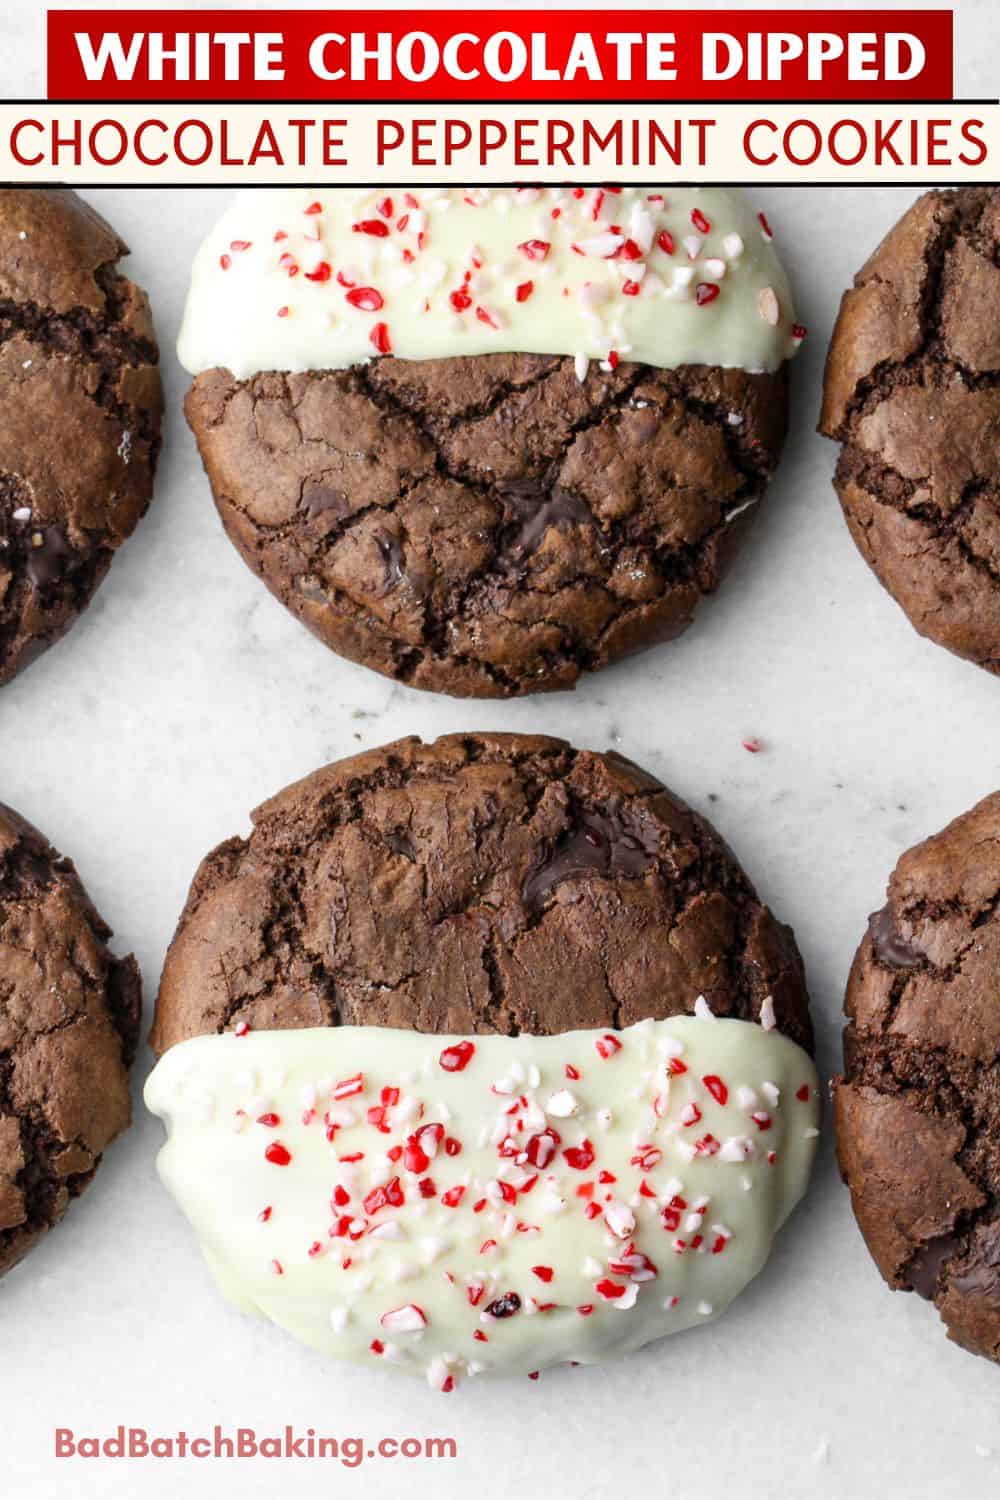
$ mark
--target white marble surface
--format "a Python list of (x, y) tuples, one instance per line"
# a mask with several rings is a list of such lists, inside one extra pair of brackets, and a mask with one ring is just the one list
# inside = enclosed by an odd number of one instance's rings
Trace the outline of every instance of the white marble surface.
[[(615, 747), (657, 773), (716, 821), (778, 913), (794, 925), (809, 971), (824, 1073), (837, 1067), (841, 992), (854, 947), (899, 852), (1000, 784), (1000, 683), (919, 639), (855, 554), (830, 487), (834, 448), (814, 434), (823, 353), (841, 287), (912, 195), (908, 190), (781, 190), (761, 195), (792, 269), (810, 337), (795, 369), (794, 430), (778, 482), (728, 585), (682, 641), (585, 682), (574, 695), (483, 705), (416, 694), (339, 660), (310, 638), (249, 574), (223, 536), (180, 410), (186, 382), (172, 355), (188, 260), (218, 206), (217, 194), (96, 191), (89, 195), (133, 244), (132, 273), (151, 290), (163, 345), (169, 416), (155, 504), (85, 618), (62, 644), (1, 693), (0, 793), (74, 857), (121, 947), (137, 952), (151, 1008), (164, 951), (197, 861), (219, 839), (246, 828), (250, 806), (319, 763), (401, 736), (482, 727), (560, 732), (582, 746)], [(864, 1251), (826, 1144), (812, 1194), (785, 1233), (770, 1268), (719, 1325), (669, 1341), (614, 1369), (570, 1370), (507, 1386), (470, 1383), (449, 1399), (402, 1379), (333, 1367), (224, 1307), (209, 1282), (187, 1229), (153, 1175), (160, 1130), (138, 1107), (136, 1127), (110, 1151), (92, 1192), (0, 1290), (4, 1357), (0, 1468), (5, 1495), (196, 1496), (465, 1495), (473, 1485), (483, 1500), (541, 1494), (775, 1498), (960, 1497), (994, 1494), (1000, 1484), (1000, 1372), (948, 1345), (925, 1303), (886, 1291)], [(216, 1422), (279, 1430), (288, 1422), (341, 1436), (455, 1435), (460, 1457), (441, 1462), (372, 1461), (349, 1475), (334, 1462), (55, 1463), (52, 1427), (104, 1434), (120, 1422), (203, 1432)], [(962, 92), (988, 93), (999, 25), (988, 0), (961, 5)], [(5, 92), (24, 95), (40, 89), (35, 5), (7, 7)], [(765, 741), (756, 757), (740, 748), (748, 733)], [(144, 1047), (136, 1073), (136, 1094), (151, 1061)]]

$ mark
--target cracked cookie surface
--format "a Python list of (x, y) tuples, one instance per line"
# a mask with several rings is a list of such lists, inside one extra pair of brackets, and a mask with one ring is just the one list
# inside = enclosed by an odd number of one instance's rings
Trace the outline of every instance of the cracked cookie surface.
[(24, 1256), (91, 1181), (106, 1147), (130, 1122), (128, 1070), (137, 1045), (141, 1006), (141, 978), (133, 958), (117, 959), (106, 946), (111, 934), (91, 903), (70, 861), (58, 854), (41, 834), (8, 808), (0, 805), (0, 1276)]
[(251, 836), (231, 839), (206, 857), (196, 875), (162, 974), (152, 1044), (158, 1053), (190, 1037), (237, 1028), (276, 1029), (355, 1024), (392, 1026), (438, 1033), (552, 1033), (691, 1013), (702, 994), (717, 1015), (758, 1021), (769, 997), (777, 1027), (811, 1051), (812, 1036), (802, 964), (790, 929), (775, 921), (716, 832), (650, 776), (617, 755), (576, 751), (558, 739), (517, 735), (451, 735), (428, 745), (412, 738), (329, 766), (285, 790), (256, 811)]
[(904, 854), (889, 881), (887, 905), (874, 916), (854, 960), (846, 997), (845, 1076), (834, 1086), (838, 1158), (860, 1228), (883, 1277), (895, 1289), (914, 1290), (936, 1304), (952, 1339), (972, 1351), (1000, 1362), (1000, 990), (1000, 792), (989, 797), (933, 837)]
[(157, 350), (146, 295), (117, 271), (116, 263), (128, 250), (109, 225), (71, 191), (3, 188), (0, 192), (0, 684), (6, 682), (64, 634), (90, 601), (123, 541), (130, 535), (149, 504), (160, 439), (161, 397)]
[(692, 366), (669, 371), (627, 364), (577, 380), (573, 359), (559, 356), (493, 354), (417, 361), (383, 358), (353, 369), (236, 378), (213, 369), (195, 378), (185, 405), (226, 531), (249, 566), (293, 613), (334, 651), (412, 686), (464, 696), (497, 697), (572, 687), (581, 674), (684, 631), (702, 596), (715, 591), (779, 460), (787, 419), (787, 376)]
[(995, 461), (1000, 437), (1000, 189), (984, 187), (930, 192), (918, 200), (877, 249), (844, 297), (828, 355), (820, 431), (844, 444), (834, 482), (851, 533), (864, 558), (921, 634), (994, 673), (1000, 673), (1000, 499)]

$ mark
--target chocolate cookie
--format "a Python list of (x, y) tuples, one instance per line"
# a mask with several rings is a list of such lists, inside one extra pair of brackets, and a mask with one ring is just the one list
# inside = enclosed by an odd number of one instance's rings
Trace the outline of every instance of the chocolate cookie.
[(844, 296), (828, 356), (820, 431), (844, 444), (834, 482), (852, 535), (867, 562), (921, 634), (993, 672), (1000, 672), (1000, 519), (995, 480), (1000, 421), (1000, 189), (983, 187), (925, 193), (888, 235)]
[(91, 1181), (106, 1147), (130, 1122), (128, 1071), (137, 1043), (141, 1006), (141, 981), (134, 958), (117, 959), (105, 945), (112, 934), (91, 903), (70, 861), (58, 854), (36, 830), (6, 807), (0, 806), (0, 1275), (18, 1262)]
[(68, 629), (92, 598), (115, 553), (148, 507), (160, 438), (161, 393), (152, 323), (145, 294), (117, 271), (117, 261), (128, 249), (107, 223), (70, 190), (0, 189), (0, 685), (32, 661)]
[(526, 208), (517, 194), (469, 197), (451, 189), (392, 197), (326, 190), (312, 203), (308, 191), (241, 199), (199, 252), (180, 344), (181, 359), (196, 377), (185, 404), (228, 536), (273, 593), (333, 650), (412, 686), (464, 696), (502, 697), (573, 686), (581, 674), (685, 630), (702, 596), (715, 591), (778, 462), (787, 425), (787, 360), (803, 337), (767, 227), (730, 194), (676, 190), (670, 196), (540, 189)]
[(904, 854), (889, 881), (887, 905), (874, 916), (853, 964), (846, 1000), (845, 1075), (834, 1088), (839, 1160), (858, 1222), (883, 1277), (895, 1289), (914, 1290), (935, 1303), (953, 1340), (972, 1351), (1000, 1361), (1000, 1224), (996, 1207), (1000, 1182), (1000, 1098), (996, 1083), (1000, 1050), (1000, 793), (990, 796), (938, 834)]
[(164, 968), (151, 1044), (159, 1054), (184, 1039), (236, 1028), (275, 1029), (361, 1024), (446, 1033), (551, 1033), (691, 1013), (702, 995), (714, 1013), (773, 1025), (810, 1050), (812, 1037), (802, 965), (791, 930), (776, 921), (714, 830), (651, 777), (620, 757), (577, 751), (555, 738), (485, 734), (445, 737), (428, 746), (412, 738), (327, 767), (281, 793), (257, 811), (249, 839), (233, 838), (208, 855), (197, 872)]

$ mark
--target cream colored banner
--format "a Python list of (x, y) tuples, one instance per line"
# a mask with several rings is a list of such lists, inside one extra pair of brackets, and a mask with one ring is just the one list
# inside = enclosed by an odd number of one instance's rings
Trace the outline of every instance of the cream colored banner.
[(128, 185), (281, 184), (321, 180), (348, 185), (384, 180), (395, 184), (549, 182), (584, 179), (609, 182), (946, 183), (994, 180), (1000, 158), (1000, 106), (957, 103), (922, 105), (569, 105), (350, 105), (191, 105), (3, 103), (0, 107), (0, 177), (6, 182)]

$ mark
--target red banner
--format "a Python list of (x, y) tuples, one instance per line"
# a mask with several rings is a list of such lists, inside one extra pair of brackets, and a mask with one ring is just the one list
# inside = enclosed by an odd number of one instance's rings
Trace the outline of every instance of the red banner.
[(214, 10), (162, 11), (49, 11), (47, 93), (52, 100), (171, 99), (320, 101), (589, 100), (950, 100), (953, 87), (953, 20), (951, 11), (895, 12), (865, 9), (850, 11), (476, 11), (323, 11), (309, 12)]

